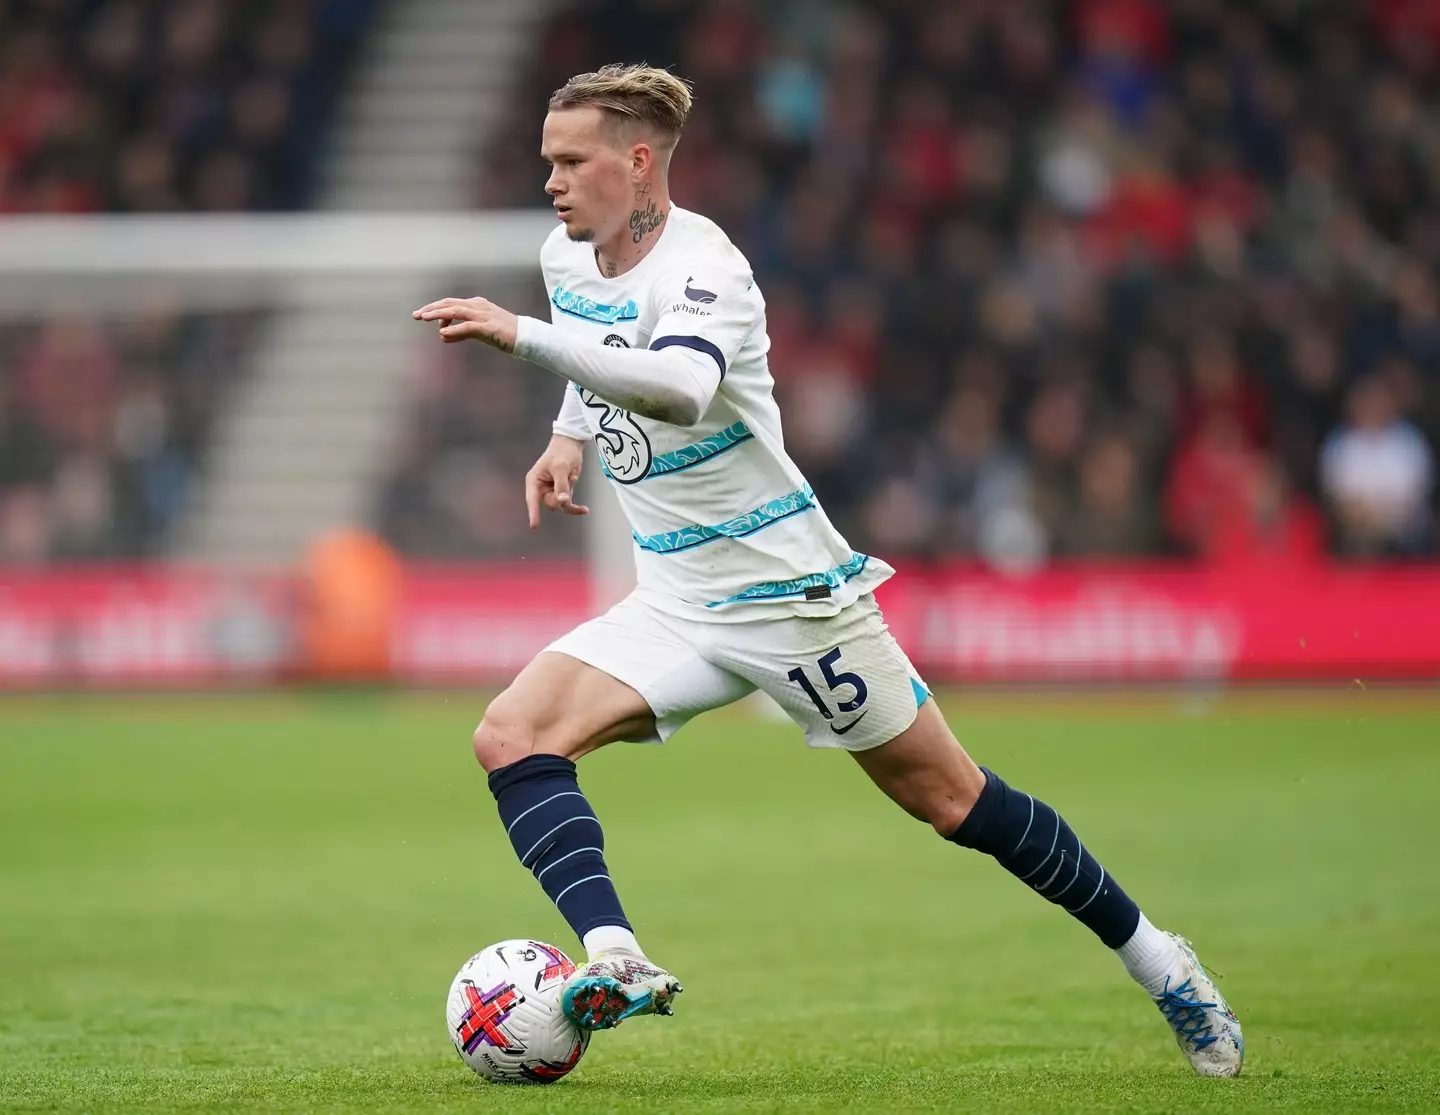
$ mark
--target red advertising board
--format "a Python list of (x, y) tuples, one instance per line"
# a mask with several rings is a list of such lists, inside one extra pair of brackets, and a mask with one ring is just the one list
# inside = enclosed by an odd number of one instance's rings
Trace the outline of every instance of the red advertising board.
[(294, 598), (289, 579), (159, 565), (153, 566), (46, 568), (21, 572), (0, 571), (0, 687), (122, 686), (135, 684), (196, 685), (244, 683), (268, 679), (283, 667), (291, 655), (289, 634)]
[(584, 565), (576, 563), (522, 563), (487, 566), (413, 566), (409, 569), (392, 647), (392, 667), (399, 680), (417, 683), (465, 682), (469, 680), (505, 683), (550, 642), (590, 616), (589, 589)]
[(1440, 568), (1324, 567), (1267, 574), (1144, 565), (1123, 567), (1052, 567), (1037, 575), (1016, 579), (962, 569), (910, 570), (883, 586), (879, 595), (897, 635), (921, 669), (938, 679), (973, 682), (1114, 680), (1147, 681), (1228, 678), (1264, 680), (1360, 678), (1440, 679)]
[[(1124, 567), (1054, 567), (1021, 579), (965, 567), (905, 569), (879, 592), (888, 620), (918, 666), (932, 682), (1026, 682), (1350, 679), (1440, 680), (1440, 567), (1326, 567), (1275, 576), (1142, 564)], [(293, 631), (303, 597), (290, 577), (164, 566), (0, 571), (0, 688), (249, 684), (301, 674)], [(402, 683), (494, 685), (510, 679), (536, 651), (589, 615), (585, 570), (580, 564), (516, 563), (409, 567), (394, 626), (390, 669)]]

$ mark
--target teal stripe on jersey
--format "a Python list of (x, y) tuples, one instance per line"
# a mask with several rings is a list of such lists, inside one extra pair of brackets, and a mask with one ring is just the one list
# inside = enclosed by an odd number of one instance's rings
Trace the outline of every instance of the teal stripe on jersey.
[(769, 600), (801, 595), (808, 589), (823, 585), (836, 589), (860, 573), (868, 562), (868, 555), (853, 553), (851, 559), (826, 571), (787, 581), (761, 582), (727, 598), (705, 605), (710, 608), (746, 601)]
[(753, 438), (753, 434), (742, 420), (695, 443), (672, 451), (655, 455), (646, 478), (667, 474), (690, 468)]
[(552, 293), (552, 304), (559, 310), (567, 315), (602, 324), (611, 324), (639, 320), (639, 310), (634, 300), (628, 300), (622, 305), (618, 306), (601, 303), (569, 291), (557, 285)]
[(737, 538), (747, 536), (787, 518), (817, 508), (813, 492), (807, 483), (803, 488), (768, 502), (759, 507), (725, 522), (713, 525), (692, 525), (677, 530), (649, 536), (631, 533), (635, 543), (643, 550), (659, 554), (675, 553), (722, 538)]
[[(752, 439), (754, 435), (742, 421), (708, 436), (693, 444), (654, 456), (649, 469), (643, 479), (648, 479), (689, 469)], [(601, 467), (606, 475), (611, 475), (601, 460)]]

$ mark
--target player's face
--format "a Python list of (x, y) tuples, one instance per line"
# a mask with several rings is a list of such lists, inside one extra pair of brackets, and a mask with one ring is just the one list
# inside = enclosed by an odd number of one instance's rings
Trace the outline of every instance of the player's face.
[(621, 146), (598, 108), (588, 106), (550, 111), (542, 131), (542, 155), (553, 167), (545, 188), (571, 240), (604, 243), (625, 228), (633, 202), (634, 161), (630, 150)]

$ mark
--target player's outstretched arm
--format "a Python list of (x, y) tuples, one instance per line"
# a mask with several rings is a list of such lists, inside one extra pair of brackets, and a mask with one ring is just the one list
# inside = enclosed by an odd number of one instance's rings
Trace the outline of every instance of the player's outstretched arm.
[(416, 320), (441, 322), (440, 335), (446, 343), (474, 339), (542, 366), (591, 391), (612, 404), (644, 417), (685, 427), (699, 423), (718, 388), (724, 369), (709, 357), (683, 347), (636, 350), (610, 347), (564, 333), (553, 325), (528, 317), (521, 318), (482, 298), (460, 299), (446, 298), (412, 312)]
[(480, 341), (507, 353), (514, 353), (517, 333), (518, 316), (482, 297), (461, 299), (450, 297), (433, 302), (412, 312), (412, 319), (439, 322), (441, 339), (447, 344), (473, 339)]
[(540, 507), (573, 515), (585, 515), (589, 513), (588, 507), (574, 503), (573, 490), (583, 467), (583, 442), (557, 433), (525, 478), (525, 495), (530, 529), (537, 529), (540, 524)]

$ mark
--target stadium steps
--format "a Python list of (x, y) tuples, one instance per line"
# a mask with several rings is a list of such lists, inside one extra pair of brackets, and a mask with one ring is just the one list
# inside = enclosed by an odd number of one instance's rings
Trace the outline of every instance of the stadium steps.
[(414, 300), (414, 279), (396, 278), (363, 282), (340, 280), (350, 296), (348, 306), (335, 305), (336, 279), (286, 280), (286, 306), (259, 345), (258, 367), (228, 411), (214, 447), (206, 484), (187, 545), (188, 555), (204, 559), (281, 562), (293, 559), (320, 528), (367, 519), (370, 494), (384, 467), (396, 417), (403, 412), (403, 369), (407, 368), (414, 337), (402, 306)]
[(379, 48), (348, 102), (352, 123), (334, 145), (330, 166), (333, 187), (329, 204), (342, 209), (465, 209), (472, 201), (478, 150), (502, 111), (520, 65), (530, 51), (536, 25), (546, 6), (530, 0), (457, 5), (453, 0), (408, 0), (406, 4), (390, 5), (374, 44)]
[[(290, 562), (324, 528), (368, 522), (408, 414), (406, 383), (432, 333), (416, 328), (407, 313), (433, 295), (443, 275), (287, 279), (275, 287), (276, 313), (256, 348), (254, 372), (222, 418), (195, 508), (179, 534), (179, 552), (195, 559), (269, 564)], [(450, 0), (409, 0), (385, 6), (343, 105), (327, 159), (320, 208), (333, 211), (463, 211), (472, 204), (480, 150), (492, 130), (549, 4), (540, 0), (489, 0), (481, 4), (458, 4)]]

